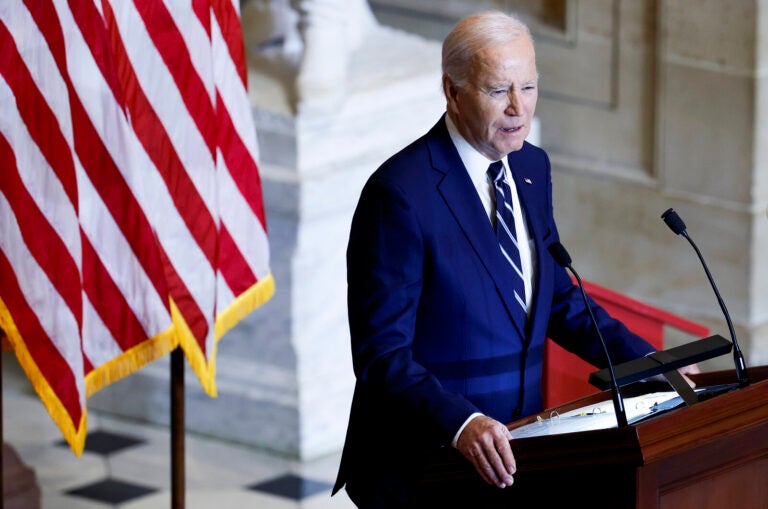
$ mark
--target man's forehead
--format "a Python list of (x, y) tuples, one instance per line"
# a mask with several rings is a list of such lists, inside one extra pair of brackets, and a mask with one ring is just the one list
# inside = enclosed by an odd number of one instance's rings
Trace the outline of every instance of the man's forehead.
[(496, 79), (508, 79), (510, 71), (518, 75), (523, 74), (522, 78), (526, 80), (535, 80), (538, 75), (535, 58), (535, 55), (531, 52), (509, 52), (501, 51), (497, 48), (487, 48), (476, 53), (473, 57), (471, 62), (470, 73), (474, 78), (484, 78), (485, 81)]

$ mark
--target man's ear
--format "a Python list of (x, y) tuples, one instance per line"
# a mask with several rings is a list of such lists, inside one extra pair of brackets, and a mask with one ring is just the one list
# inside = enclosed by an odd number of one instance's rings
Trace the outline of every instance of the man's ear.
[(458, 104), (457, 106), (459, 87), (445, 74), (443, 74), (442, 82), (444, 94), (446, 98), (447, 104), (447, 109), (455, 114), (458, 112)]

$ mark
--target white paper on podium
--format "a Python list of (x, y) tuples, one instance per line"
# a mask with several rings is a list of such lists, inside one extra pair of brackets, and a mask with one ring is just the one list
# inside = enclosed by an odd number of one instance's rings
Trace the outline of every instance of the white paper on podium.
[[(613, 428), (617, 427), (617, 423), (612, 399), (592, 405), (586, 406), (563, 413), (553, 412), (547, 417), (538, 416), (537, 421), (511, 430), (511, 434), (513, 439)], [(674, 390), (667, 392), (660, 392), (624, 399), (624, 408), (629, 424), (664, 409), (670, 405), (676, 406), (680, 398)]]

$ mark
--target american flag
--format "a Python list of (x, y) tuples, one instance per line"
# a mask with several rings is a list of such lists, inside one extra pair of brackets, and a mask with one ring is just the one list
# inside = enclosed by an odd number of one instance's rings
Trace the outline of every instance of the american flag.
[(1, 0), (0, 11), (0, 325), (47, 410), (76, 454), (83, 450), (87, 426), (87, 397), (180, 346), (206, 392), (215, 396), (215, 356), (217, 340), (248, 313), (270, 298), (275, 288), (269, 263), (269, 248), (257, 159), (256, 135), (248, 98), (245, 54), (237, 0)]

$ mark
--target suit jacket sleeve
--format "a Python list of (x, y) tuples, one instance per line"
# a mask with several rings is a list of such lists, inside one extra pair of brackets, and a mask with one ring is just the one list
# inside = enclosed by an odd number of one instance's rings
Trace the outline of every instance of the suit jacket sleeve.
[[(542, 302), (534, 319), (537, 324), (542, 320), (546, 320), (546, 336), (595, 366), (605, 367), (607, 363), (601, 343), (583, 299), (580, 289), (573, 282), (565, 269), (556, 264), (547, 251), (548, 245), (559, 240), (559, 235), (552, 206), (552, 185), (549, 159), (543, 151), (521, 151), (509, 155), (511, 164), (518, 171), (526, 167), (542, 167), (546, 170), (543, 174), (547, 176), (547, 192), (534, 194), (532, 186), (518, 185), (519, 192), (523, 193), (522, 197), (528, 205), (528, 220), (533, 222), (534, 230), (540, 233), (534, 237), (539, 255), (541, 277), (538, 279), (537, 298), (547, 300)], [(625, 362), (655, 351), (652, 345), (632, 332), (621, 322), (617, 320), (590, 298), (590, 305), (614, 363)], [(542, 159), (538, 164), (534, 157)]]
[(429, 263), (417, 215), (402, 190), (393, 182), (374, 176), (365, 186), (353, 219), (347, 254), (348, 278), (348, 308), (355, 374), (362, 389), (377, 394), (382, 404), (402, 414), (397, 417), (423, 427), (443, 444), (449, 444), (454, 434), (467, 417), (478, 409), (463, 397), (445, 390), (435, 376), (414, 359), (412, 347), (424, 274), (424, 264)]

